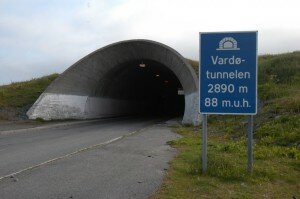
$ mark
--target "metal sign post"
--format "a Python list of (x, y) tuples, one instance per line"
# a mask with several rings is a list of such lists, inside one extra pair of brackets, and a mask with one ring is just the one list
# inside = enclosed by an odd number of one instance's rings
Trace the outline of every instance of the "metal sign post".
[(207, 167), (207, 116), (208, 115), (204, 114), (202, 116), (202, 173), (206, 173)]
[(199, 112), (203, 114), (202, 133), (202, 172), (205, 173), (207, 169), (207, 114), (238, 115), (249, 115), (247, 134), (248, 144), (248, 171), (252, 173), (253, 167), (253, 117), (257, 112), (257, 31), (247, 31), (243, 32), (222, 32), (200, 33), (200, 48), (199, 71)]
[(247, 154), (248, 158), (247, 167), (248, 172), (251, 173), (253, 172), (253, 115), (249, 115), (251, 116), (248, 116), (248, 120), (247, 137)]

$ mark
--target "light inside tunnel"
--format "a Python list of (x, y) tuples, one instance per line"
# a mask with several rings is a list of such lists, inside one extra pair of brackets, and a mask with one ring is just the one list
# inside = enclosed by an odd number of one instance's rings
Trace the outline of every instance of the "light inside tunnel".
[[(183, 115), (184, 109), (184, 95), (178, 95), (178, 88), (182, 88), (182, 86), (177, 78), (172, 71), (162, 64), (152, 60), (131, 60), (131, 61), (120, 64), (109, 71), (99, 84), (94, 94), (97, 97), (130, 101), (139, 105), (138, 109), (131, 109), (129, 114), (155, 114), (167, 116), (178, 116)], [(142, 62), (143, 67), (140, 66)]]

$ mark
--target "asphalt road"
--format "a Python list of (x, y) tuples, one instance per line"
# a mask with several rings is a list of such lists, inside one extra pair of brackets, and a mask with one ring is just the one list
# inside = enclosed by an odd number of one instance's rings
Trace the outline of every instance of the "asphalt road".
[(119, 119), (107, 120), (37, 131), (22, 133), (14, 133), (6, 135), (0, 135), (0, 199), (19, 198), (95, 198), (148, 198), (158, 189), (161, 183), (169, 162), (176, 152), (165, 143), (179, 137), (171, 131), (164, 122), (149, 118), (135, 119), (126, 119)]

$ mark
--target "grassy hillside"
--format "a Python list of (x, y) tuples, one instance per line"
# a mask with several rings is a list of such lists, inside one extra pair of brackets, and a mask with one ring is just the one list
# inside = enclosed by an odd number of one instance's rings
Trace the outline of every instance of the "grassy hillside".
[(33, 79), (29, 81), (13, 83), (9, 85), (0, 86), (0, 119), (15, 119), (25, 114), (28, 109), (35, 101), (38, 97), (55, 78), (58, 77), (58, 74), (51, 74), (53, 75), (46, 76), (39, 78)]
[[(202, 127), (178, 126), (173, 129), (184, 137), (168, 143), (180, 151), (179, 155), (171, 162), (171, 167), (161, 189), (153, 198), (251, 198), (300, 198), (300, 83), (300, 51), (286, 54), (259, 56), (259, 89), (260, 109), (259, 114), (255, 117), (254, 138), (255, 142), (254, 151), (254, 172), (251, 176), (246, 169), (247, 160), (246, 137), (246, 126), (247, 118), (243, 116), (226, 116), (210, 115), (208, 119), (208, 171), (206, 175), (201, 174), (201, 139), (200, 134)], [(198, 69), (198, 62), (190, 61), (194, 68)]]

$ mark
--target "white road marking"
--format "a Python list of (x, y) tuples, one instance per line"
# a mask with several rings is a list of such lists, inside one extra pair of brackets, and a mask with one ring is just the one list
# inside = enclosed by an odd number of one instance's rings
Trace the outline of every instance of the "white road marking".
[(41, 163), (33, 166), (28, 167), (18, 171), (11, 173), (7, 175), (3, 176), (0, 177), (0, 181), (4, 179), (9, 178), (12, 176), (14, 176), (30, 170), (37, 168), (42, 166), (64, 158), (70, 157), (79, 153), (101, 147), (112, 143), (122, 139), (138, 133), (143, 131), (150, 127), (146, 127), (141, 129), (119, 137), (114, 138), (105, 142), (89, 146), (78, 150), (71, 153), (54, 158)]
[(49, 125), (33, 127), (21, 129), (9, 130), (0, 131), (0, 135), (6, 135), (16, 133), (20, 133), (36, 131), (40, 130), (51, 129), (61, 127), (66, 127), (72, 125), (88, 123), (91, 123), (97, 121), (103, 121), (111, 119), (109, 118), (107, 119), (95, 119), (91, 120), (81, 121), (65, 122), (56, 124), (49, 124)]

